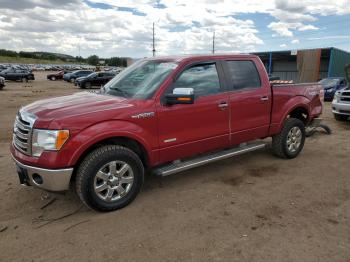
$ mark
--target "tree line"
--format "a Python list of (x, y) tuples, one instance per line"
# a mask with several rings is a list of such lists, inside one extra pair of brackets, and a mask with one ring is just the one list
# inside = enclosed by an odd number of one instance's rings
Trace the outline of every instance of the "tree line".
[(104, 61), (104, 65), (113, 66), (120, 66), (127, 67), (127, 58), (122, 57), (100, 58), (96, 55), (92, 55), (87, 58), (84, 58), (80, 56), (75, 57), (67, 55), (47, 52), (30, 52), (22, 51), (18, 52), (4, 49), (0, 49), (0, 56), (15, 57), (25, 58), (40, 59), (55, 61), (56, 60), (60, 60), (65, 62), (69, 62), (86, 63), (92, 65), (99, 65), (101, 61)]

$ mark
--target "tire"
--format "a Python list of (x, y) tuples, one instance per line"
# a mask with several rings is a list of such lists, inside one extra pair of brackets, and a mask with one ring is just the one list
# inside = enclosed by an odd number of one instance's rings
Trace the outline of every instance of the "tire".
[(70, 81), (72, 83), (76, 82), (75, 81), (75, 78), (71, 78)]
[(335, 119), (338, 121), (346, 121), (347, 120), (349, 116), (345, 115), (338, 114), (334, 114)]
[(295, 118), (288, 118), (285, 122), (283, 127), (280, 133), (272, 137), (272, 150), (275, 155), (281, 158), (287, 159), (291, 159), (297, 157), (302, 150), (304, 145), (306, 135), (305, 132), (305, 127), (304, 123), (300, 120)]
[[(107, 145), (96, 149), (87, 155), (78, 168), (76, 178), (76, 191), (79, 197), (85, 205), (95, 210), (104, 212), (116, 210), (124, 207), (133, 201), (141, 189), (144, 178), (144, 167), (139, 157), (134, 152), (127, 148), (116, 145)], [(114, 166), (115, 170), (111, 172), (111, 166)], [(129, 181), (128, 183), (124, 181)]]
[(90, 89), (91, 87), (91, 83), (89, 82), (85, 82), (87, 83), (83, 84), (84, 88)]
[(24, 77), (22, 77), (21, 80), (21, 82), (28, 82), (28, 78)]
[(50, 79), (53, 81), (57, 80), (56, 79), (55, 75), (54, 77), (53, 75)]

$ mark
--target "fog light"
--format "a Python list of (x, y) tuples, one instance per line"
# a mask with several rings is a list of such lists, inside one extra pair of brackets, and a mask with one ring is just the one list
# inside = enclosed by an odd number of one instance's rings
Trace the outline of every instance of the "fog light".
[(34, 173), (32, 176), (32, 178), (35, 184), (40, 185), (44, 182), (43, 181), (42, 177), (38, 174)]

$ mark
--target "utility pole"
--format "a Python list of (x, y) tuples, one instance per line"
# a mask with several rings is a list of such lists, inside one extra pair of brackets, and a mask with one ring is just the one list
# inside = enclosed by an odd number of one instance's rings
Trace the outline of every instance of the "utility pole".
[(152, 29), (153, 33), (153, 40), (152, 38), (153, 46), (152, 50), (153, 56), (154, 58), (155, 56), (156, 51), (155, 48), (155, 34), (154, 21), (153, 24), (153, 31)]
[(213, 33), (212, 46), (212, 54), (216, 53), (215, 52), (215, 29)]

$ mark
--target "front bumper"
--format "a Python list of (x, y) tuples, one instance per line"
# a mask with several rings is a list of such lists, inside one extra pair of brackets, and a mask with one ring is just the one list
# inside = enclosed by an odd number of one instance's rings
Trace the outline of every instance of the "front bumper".
[(335, 114), (349, 115), (350, 117), (350, 103), (344, 103), (336, 101), (333, 101), (332, 104), (332, 112)]
[(64, 191), (69, 189), (70, 180), (73, 172), (73, 168), (57, 169), (47, 169), (35, 167), (23, 164), (16, 159), (12, 155), (12, 157), (15, 162), (20, 182), (23, 185), (35, 186), (49, 191)]

